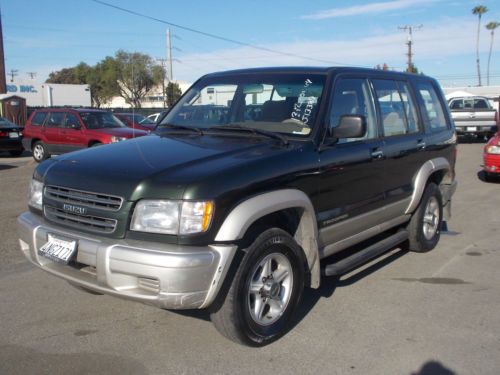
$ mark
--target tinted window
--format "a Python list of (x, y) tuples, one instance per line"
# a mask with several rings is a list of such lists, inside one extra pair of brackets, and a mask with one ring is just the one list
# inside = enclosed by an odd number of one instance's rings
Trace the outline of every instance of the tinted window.
[(417, 83), (417, 88), (423, 102), (424, 106), (424, 113), (426, 116), (426, 120), (431, 130), (435, 131), (438, 130), (445, 129), (448, 127), (444, 111), (438, 96), (434, 88), (430, 83), (424, 82)]
[(34, 126), (39, 126), (43, 125), (44, 122), (47, 115), (47, 113), (45, 112), (37, 112), (33, 117), (31, 123)]
[(74, 125), (79, 126), (80, 124), (78, 117), (73, 114), (67, 114), (66, 116), (65, 127), (70, 128), (74, 126)]
[(115, 117), (112, 113), (108, 112), (99, 112), (80, 112), (80, 115), (83, 122), (88, 129), (111, 128), (125, 127), (122, 122)]
[(408, 128), (406, 118), (404, 103), (396, 81), (388, 80), (374, 80), (373, 83), (377, 97), (377, 99), (381, 113), (383, 127), (385, 136), (399, 135), (408, 133)]
[(477, 109), (488, 109), (489, 107), (488, 103), (483, 99), (475, 99), (474, 102), (474, 108)]
[(417, 109), (415, 102), (409, 88), (408, 84), (404, 82), (398, 82), (398, 84), (405, 111), (405, 119), (407, 123), (408, 127), (408, 132), (411, 133), (418, 132), (419, 130), (418, 120)]
[(63, 125), (65, 114), (64, 112), (51, 112), (48, 117), (48, 119), (46, 125), (48, 127), (62, 127)]
[[(367, 132), (364, 139), (377, 137), (376, 121), (375, 112), (372, 99), (367, 81), (363, 79), (346, 79), (337, 80), (334, 90), (334, 93), (331, 105), (329, 123), (331, 128), (339, 125), (340, 120), (343, 115), (359, 115), (366, 117), (367, 128)], [(338, 142), (343, 142), (359, 140), (361, 138), (355, 138), (351, 139), (342, 139)]]
[(455, 110), (462, 109), (464, 108), (464, 104), (462, 99), (457, 99), (459, 100), (455, 100), (450, 103), (450, 108)]

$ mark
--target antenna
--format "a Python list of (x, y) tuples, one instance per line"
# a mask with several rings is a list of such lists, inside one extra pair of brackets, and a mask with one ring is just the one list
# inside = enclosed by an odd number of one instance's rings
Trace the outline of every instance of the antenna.
[(37, 73), (35, 72), (26, 72), (27, 75), (29, 75), (31, 79), (35, 79), (33, 78), (35, 77)]
[(403, 30), (408, 32), (407, 47), (408, 45), (407, 60), (407, 72), (412, 72), (414, 67), (413, 64), (412, 60), (413, 54), (412, 50), (413, 40), (412, 41), (413, 35), (413, 30), (419, 30), (424, 26), (421, 24), (419, 25), (411, 25), (399, 26), (398, 29)]

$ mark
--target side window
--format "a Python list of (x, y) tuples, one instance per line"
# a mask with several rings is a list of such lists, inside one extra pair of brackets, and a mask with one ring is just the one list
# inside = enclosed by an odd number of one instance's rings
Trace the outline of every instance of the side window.
[(464, 108), (463, 100), (461, 99), (456, 99), (458, 100), (453, 100), (450, 104), (450, 109), (459, 110)]
[(413, 98), (410, 91), (408, 84), (404, 82), (398, 82), (398, 87), (399, 85), (400, 92), (404, 107), (405, 115), (408, 127), (408, 133), (414, 133), (419, 131), (417, 108)]
[[(342, 78), (337, 81), (335, 85), (333, 97), (330, 108), (329, 126), (333, 128), (339, 125), (340, 119), (343, 115), (359, 115), (366, 117), (367, 133), (363, 139), (369, 139), (377, 137), (377, 125), (375, 111), (372, 98), (367, 80), (359, 78)], [(340, 139), (339, 142), (346, 142), (359, 140), (358, 137), (353, 139)]]
[(442, 130), (448, 128), (448, 126), (442, 105), (436, 92), (434, 88), (430, 83), (424, 82), (420, 82), (416, 84), (419, 95), (420, 94), (424, 107), (424, 112), (427, 118), (426, 120), (429, 126), (432, 131), (437, 131)]
[(46, 125), (48, 127), (62, 127), (64, 121), (65, 113), (61, 112), (51, 112), (48, 117), (48, 119)]
[(404, 101), (396, 81), (388, 80), (373, 80), (373, 84), (376, 92), (377, 99), (381, 113), (382, 122), (385, 136), (390, 136), (407, 134), (409, 132), (408, 123)]
[(34, 115), (32, 120), (31, 123), (34, 126), (39, 126), (43, 125), (44, 122), (47, 115), (47, 112), (39, 112)]
[(73, 114), (67, 114), (66, 117), (64, 127), (69, 128), (74, 128), (80, 126), (80, 123), (78, 117)]
[(483, 99), (475, 99), (474, 104), (474, 108), (477, 109), (488, 109), (489, 107), (488, 103)]

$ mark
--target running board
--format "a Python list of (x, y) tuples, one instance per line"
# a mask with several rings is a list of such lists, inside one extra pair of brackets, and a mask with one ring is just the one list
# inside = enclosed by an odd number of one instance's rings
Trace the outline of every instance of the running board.
[(402, 230), (395, 233), (395, 234), (376, 243), (363, 250), (359, 251), (354, 254), (335, 263), (327, 265), (324, 269), (324, 276), (341, 276), (366, 263), (372, 259), (377, 257), (409, 238), (409, 234), (406, 230)]

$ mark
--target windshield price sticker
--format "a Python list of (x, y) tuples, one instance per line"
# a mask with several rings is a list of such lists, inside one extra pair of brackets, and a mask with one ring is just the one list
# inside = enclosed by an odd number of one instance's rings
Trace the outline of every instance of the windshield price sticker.
[(308, 89), (313, 83), (310, 79), (305, 79), (304, 86), (300, 93), (298, 98), (297, 103), (294, 104), (293, 111), (291, 114), (292, 118), (300, 121), (304, 124), (307, 125), (309, 121), (315, 102), (315, 98), (307, 95)]
[(68, 263), (72, 256), (76, 251), (76, 240), (70, 241), (61, 239), (54, 236), (48, 233), (48, 242), (41, 247), (38, 252), (41, 255), (54, 261), (64, 263)]

